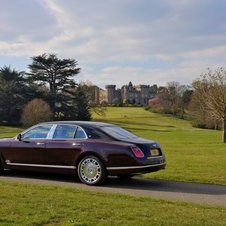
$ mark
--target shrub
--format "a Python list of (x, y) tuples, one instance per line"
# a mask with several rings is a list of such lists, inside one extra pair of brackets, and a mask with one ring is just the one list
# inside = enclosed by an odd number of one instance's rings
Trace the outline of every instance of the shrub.
[(22, 124), (27, 127), (27, 126), (31, 126), (35, 124), (43, 122), (52, 120), (53, 116), (53, 114), (50, 108), (50, 107), (44, 100), (36, 98), (26, 104), (23, 110), (22, 117), (21, 115)]

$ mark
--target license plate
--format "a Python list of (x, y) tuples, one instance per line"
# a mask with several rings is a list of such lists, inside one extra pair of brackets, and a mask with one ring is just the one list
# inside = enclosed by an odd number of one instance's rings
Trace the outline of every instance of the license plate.
[(159, 154), (159, 150), (157, 149), (151, 149), (150, 152), (151, 156), (158, 156)]

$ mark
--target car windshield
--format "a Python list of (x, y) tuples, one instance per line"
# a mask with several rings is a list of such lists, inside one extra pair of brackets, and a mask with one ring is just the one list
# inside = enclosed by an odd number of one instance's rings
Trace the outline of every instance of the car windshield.
[(137, 138), (137, 136), (130, 132), (122, 128), (115, 126), (103, 126), (105, 127), (101, 127), (101, 128), (104, 132), (117, 139), (132, 139)]

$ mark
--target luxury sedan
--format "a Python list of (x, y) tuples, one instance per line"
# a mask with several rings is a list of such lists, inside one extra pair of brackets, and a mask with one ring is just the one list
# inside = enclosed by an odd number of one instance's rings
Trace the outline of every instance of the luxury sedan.
[(44, 172), (66, 173), (77, 174), (80, 180), (87, 185), (98, 185), (104, 182), (107, 177), (112, 175), (124, 178), (132, 177), (137, 174), (142, 174), (157, 171), (165, 168), (166, 164), (165, 156), (163, 150), (157, 142), (141, 138), (122, 128), (112, 124), (97, 122), (62, 121), (60, 122), (51, 122), (38, 124), (26, 130), (14, 138), (0, 139), (0, 175), (5, 169), (12, 170), (24, 170)]

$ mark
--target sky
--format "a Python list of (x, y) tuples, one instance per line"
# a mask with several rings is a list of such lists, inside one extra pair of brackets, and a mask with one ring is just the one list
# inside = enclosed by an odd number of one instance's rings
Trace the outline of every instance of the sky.
[(226, 0), (220, 0), (0, 0), (0, 67), (9, 65), (19, 71), (27, 71), (28, 65), (32, 62), (31, 57), (46, 53), (54, 53), (60, 58), (74, 58), (77, 62), (82, 71), (74, 78), (77, 82), (88, 81), (103, 88), (108, 84), (114, 84), (120, 87), (130, 81), (136, 85), (142, 84), (153, 85), (165, 85), (169, 82), (176, 81), (183, 85), (189, 85), (209, 68), (214, 69), (225, 66), (226, 62)]

